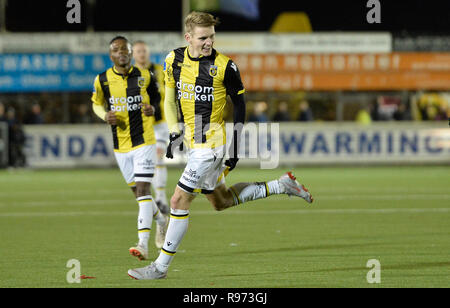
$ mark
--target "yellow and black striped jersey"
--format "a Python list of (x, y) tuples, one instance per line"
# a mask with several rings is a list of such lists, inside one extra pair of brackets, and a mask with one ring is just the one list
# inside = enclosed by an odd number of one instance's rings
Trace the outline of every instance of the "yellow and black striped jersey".
[(148, 117), (144, 115), (140, 105), (145, 104), (160, 104), (160, 95), (156, 83), (156, 79), (149, 70), (142, 70), (132, 65), (127, 75), (122, 75), (113, 67), (95, 77), (92, 99), (93, 103), (98, 105), (105, 106), (107, 111), (114, 111), (118, 120), (118, 125), (112, 125), (112, 131), (114, 147), (114, 151), (125, 153), (144, 145), (155, 144), (155, 139), (153, 127), (154, 121), (154, 117)]
[(227, 95), (238, 95), (245, 92), (237, 66), (231, 59), (213, 49), (211, 56), (206, 57), (192, 58), (186, 46), (172, 51), (165, 59), (165, 83), (167, 87), (176, 89), (176, 98), (180, 108), (182, 121), (184, 122), (185, 134), (185, 140), (191, 148), (214, 148), (226, 144), (226, 135), (223, 115)]
[(156, 77), (157, 83), (161, 97), (161, 100), (160, 107), (159, 111), (155, 113), (155, 124), (159, 124), (166, 121), (165, 119), (164, 110), (165, 85), (164, 84), (164, 70), (162, 65), (151, 63), (148, 68), (152, 74)]

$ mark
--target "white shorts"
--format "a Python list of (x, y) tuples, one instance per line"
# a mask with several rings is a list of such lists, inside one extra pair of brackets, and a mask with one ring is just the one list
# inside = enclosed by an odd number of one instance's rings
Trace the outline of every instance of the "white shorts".
[(183, 173), (178, 183), (178, 187), (188, 193), (195, 194), (200, 192), (204, 194), (209, 194), (213, 192), (215, 188), (225, 183), (225, 176), (222, 174), (225, 169), (224, 163), (225, 153), (225, 146), (224, 146), (213, 149), (189, 149), (187, 153), (187, 164)]
[(130, 187), (134, 187), (136, 182), (146, 182), (151, 183), (155, 172), (156, 152), (156, 145), (146, 145), (134, 150), (127, 153), (121, 153), (115, 152), (115, 156), (119, 167), (125, 180)]
[(166, 122), (162, 122), (153, 126), (154, 130), (157, 147), (166, 150), (169, 140), (169, 133), (168, 126)]

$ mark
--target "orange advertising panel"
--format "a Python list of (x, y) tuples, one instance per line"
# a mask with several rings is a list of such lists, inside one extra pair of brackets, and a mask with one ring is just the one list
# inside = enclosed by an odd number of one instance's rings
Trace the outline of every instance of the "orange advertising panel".
[(288, 54), (281, 55), (277, 54), (236, 54), (231, 56), (240, 69), (246, 88), (250, 90), (298, 90), (302, 89), (317, 90), (368, 90), (429, 89), (450, 90), (450, 53), (389, 53), (385, 54)]
[(446, 90), (450, 89), (450, 73), (440, 72), (419, 72), (415, 73), (395, 72), (388, 73), (382, 72), (340, 73), (282, 73), (265, 73), (245, 72), (241, 74), (243, 82), (247, 90), (253, 91), (262, 90), (274, 90), (278, 91), (301, 90), (386, 90), (427, 89)]

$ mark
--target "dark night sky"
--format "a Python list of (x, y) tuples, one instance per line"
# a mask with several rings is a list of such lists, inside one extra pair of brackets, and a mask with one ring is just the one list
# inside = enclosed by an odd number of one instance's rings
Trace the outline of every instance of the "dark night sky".
[[(285, 11), (303, 11), (308, 13), (314, 31), (382, 31), (419, 33), (429, 33), (450, 34), (450, 1), (424, 0), (380, 0), (382, 24), (367, 24), (366, 19), (367, 10), (365, 0), (338, 0), (330, 1), (318, 0), (312, 1), (260, 0), (260, 20), (254, 21), (227, 14), (214, 13), (221, 18), (220, 31), (267, 31), (279, 13)], [(97, 0), (93, 15), (94, 29), (100, 31), (181, 31), (181, 1)], [(78, 25), (66, 23), (66, 0), (44, 0), (40, 1), (32, 0), (9, 0), (6, 12), (6, 22), (8, 31), (86, 31), (88, 17), (87, 0), (81, 0), (82, 10), (82, 23)]]

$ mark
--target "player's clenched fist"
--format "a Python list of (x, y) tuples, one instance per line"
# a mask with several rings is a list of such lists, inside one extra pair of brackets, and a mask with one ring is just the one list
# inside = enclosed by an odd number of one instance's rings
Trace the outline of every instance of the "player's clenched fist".
[(154, 114), (154, 107), (152, 105), (148, 104), (143, 104), (142, 109), (145, 116), (153, 116)]
[(117, 125), (118, 122), (117, 119), (115, 112), (116, 111), (108, 111), (108, 112), (105, 117), (105, 120), (108, 124), (113, 125)]

